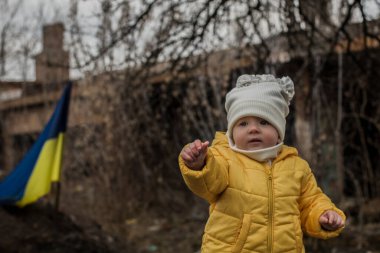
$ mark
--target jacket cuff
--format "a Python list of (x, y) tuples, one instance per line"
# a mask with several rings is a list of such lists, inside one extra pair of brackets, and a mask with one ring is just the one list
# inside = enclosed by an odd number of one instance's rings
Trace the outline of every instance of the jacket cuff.
[(329, 206), (331, 207), (325, 207), (317, 208), (311, 211), (310, 215), (311, 219), (311, 230), (307, 232), (311, 236), (323, 239), (327, 239), (331, 238), (336, 237), (341, 233), (344, 228), (344, 226), (336, 230), (332, 231), (326, 230), (320, 225), (319, 221), (319, 217), (325, 212), (329, 210), (331, 210), (337, 212), (342, 218), (344, 222), (346, 221), (346, 217), (344, 213), (333, 205)]
[(194, 170), (190, 168), (185, 164), (184, 160), (180, 157), (179, 156), (178, 162), (179, 160), (180, 169), (183, 175), (185, 175), (191, 177), (198, 178), (202, 177), (203, 173), (204, 172), (202, 172), (205, 167), (205, 165), (202, 169), (198, 170)]

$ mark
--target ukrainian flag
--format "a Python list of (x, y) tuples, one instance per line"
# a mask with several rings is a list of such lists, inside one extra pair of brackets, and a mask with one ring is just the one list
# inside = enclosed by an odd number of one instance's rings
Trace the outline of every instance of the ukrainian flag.
[(49, 192), (51, 187), (51, 182), (58, 182), (60, 178), (60, 173), (62, 158), (63, 144), (64, 134), (66, 130), (70, 97), (72, 85), (70, 81), (65, 88), (62, 97), (60, 98), (52, 116), (37, 140), (21, 161), (4, 180), (0, 182), (0, 204), (14, 204), (21, 207), (34, 202)]

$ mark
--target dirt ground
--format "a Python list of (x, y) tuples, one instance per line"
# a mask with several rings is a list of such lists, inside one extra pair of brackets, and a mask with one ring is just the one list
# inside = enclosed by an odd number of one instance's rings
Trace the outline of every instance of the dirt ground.
[[(206, 217), (181, 214), (171, 214), (170, 217), (165, 215), (159, 216), (146, 213), (141, 213), (134, 218), (126, 220), (124, 224), (115, 224), (115, 231), (123, 229), (124, 238), (108, 234), (97, 223), (87, 220), (83, 217), (79, 220), (56, 211), (53, 207), (35, 204), (21, 209), (14, 207), (0, 207), (0, 253), (117, 253), (125, 253), (129, 252), (144, 253), (154, 252), (161, 253), (194, 253), (199, 252), (201, 235)], [(308, 253), (380, 253), (380, 224), (370, 224), (359, 229), (357, 227), (348, 225), (344, 233), (338, 238), (326, 241), (306, 238), (306, 248)]]
[(133, 249), (116, 241), (112, 238), (105, 235), (94, 223), (91, 229), (86, 231), (77, 225), (68, 217), (58, 212), (53, 208), (49, 206), (32, 205), (21, 209), (14, 207), (0, 207), (0, 252), (3, 253), (94, 253), (109, 253), (134, 252)]
[(114, 224), (118, 227), (112, 230), (117, 231), (123, 229), (124, 238), (119, 237), (105, 232), (100, 225), (83, 217), (70, 217), (56, 211), (52, 206), (38, 204), (34, 204), (20, 209), (16, 207), (0, 207), (0, 253), (7, 253), (119, 253), (133, 252), (137, 253), (160, 252), (179, 252), (184, 253), (191, 252), (195, 252), (199, 249), (203, 220), (175, 218), (171, 220), (164, 218), (154, 217), (145, 213), (137, 217), (126, 220), (124, 224)]

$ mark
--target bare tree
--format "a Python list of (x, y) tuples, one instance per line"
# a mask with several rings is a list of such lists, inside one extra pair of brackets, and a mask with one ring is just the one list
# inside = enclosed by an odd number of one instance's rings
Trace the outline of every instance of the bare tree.
[(6, 0), (0, 1), (1, 20), (2, 20), (0, 30), (1, 28), (0, 35), (0, 78), (6, 74), (6, 66), (7, 58), (9, 58), (8, 54), (12, 54), (12, 50), (10, 50), (11, 41), (16, 39), (14, 38), (18, 36), (19, 30), (15, 30), (16, 22), (15, 18), (20, 9), (21, 3), (22, 5), (23, 0), (18, 0), (16, 4), (12, 4)]
[(0, 3), (0, 9), (2, 14), (0, 17), (0, 27), (1, 31), (0, 36), (0, 79), (16, 79), (25, 81), (33, 79), (33, 56), (35, 55), (40, 44), (40, 34), (41, 28), (46, 19), (46, 12), (42, 4), (36, 6), (36, 8), (31, 10), (25, 11), (25, 3), (23, 0), (13, 1), (2, 0)]
[[(144, 1), (139, 4), (122, 1), (102, 1), (99, 17), (101, 19), (98, 34), (100, 41), (98, 50), (90, 52), (91, 47), (80, 40), (82, 30), (73, 31), (72, 35), (78, 37), (77, 52), (88, 57), (83, 60), (77, 60), (77, 66), (81, 67), (95, 62), (125, 44), (124, 50), (118, 52), (125, 54), (125, 66), (151, 66), (160, 62), (171, 62), (165, 66), (171, 69), (191, 68), (190, 64), (199, 64), (195, 61), (190, 62), (197, 54), (209, 55), (214, 51), (232, 47), (249, 48), (248, 54), (257, 63), (252, 66), (252, 71), (265, 71), (265, 66), (273, 49), (267, 40), (274, 34), (282, 34), (286, 38), (285, 45), (281, 45), (284, 51), (288, 51), (291, 57), (303, 57), (304, 65), (293, 75), (297, 83), (302, 80), (303, 73), (307, 73), (310, 65), (321, 64), (316, 69), (322, 69), (327, 59), (320, 54), (329, 56), (341, 42), (342, 36), (348, 43), (353, 42), (352, 34), (347, 30), (354, 13), (359, 11), (362, 19), (366, 20), (367, 15), (363, 9), (364, 2), (355, 1), (351, 3), (344, 1), (339, 2), (340, 6), (335, 7), (339, 12), (339, 20), (333, 18), (331, 1), (316, 3), (312, 1), (220, 1)], [(300, 125), (311, 124), (311, 105), (310, 100), (314, 84), (318, 81), (319, 72), (309, 75), (312, 79), (306, 81), (311, 87), (307, 89), (303, 88), (305, 84), (303, 81), (299, 94), (303, 94), (300, 104), (307, 106), (297, 106), (297, 110), (305, 110), (298, 113), (298, 119), (303, 119)], [(73, 18), (73, 28), (77, 29), (82, 24)], [(362, 34), (371, 35), (368, 29), (363, 25)], [(308, 157), (311, 153), (311, 147), (304, 150)], [(305, 132), (311, 132), (312, 127), (307, 127)], [(73, 1), (73, 6), (77, 6), (79, 1)], [(308, 140), (312, 142), (312, 135), (309, 135)], [(119, 18), (110, 19), (112, 15)], [(318, 61), (314, 60), (319, 57)]]

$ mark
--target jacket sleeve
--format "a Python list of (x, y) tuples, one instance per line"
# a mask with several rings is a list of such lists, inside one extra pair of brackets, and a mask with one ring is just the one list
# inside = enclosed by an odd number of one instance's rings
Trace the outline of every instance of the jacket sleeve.
[(318, 186), (315, 178), (312, 172), (305, 161), (307, 167), (307, 171), (303, 178), (302, 183), (301, 196), (300, 200), (301, 220), (302, 226), (304, 231), (311, 236), (319, 238), (326, 239), (338, 236), (344, 227), (337, 229), (339, 230), (331, 231), (324, 230), (321, 226), (319, 222), (319, 218), (324, 212), (328, 210), (332, 210), (338, 213), (343, 219), (345, 222), (346, 218), (344, 213), (334, 205), (330, 199), (326, 196)]
[(222, 155), (220, 155), (218, 151), (211, 147), (209, 147), (207, 153), (205, 166), (199, 171), (193, 170), (187, 167), (182, 159), (179, 155), (179, 166), (183, 177), (186, 184), (192, 192), (202, 198), (206, 199), (210, 203), (214, 203), (217, 199), (219, 194), (225, 190), (228, 184), (228, 163)]

